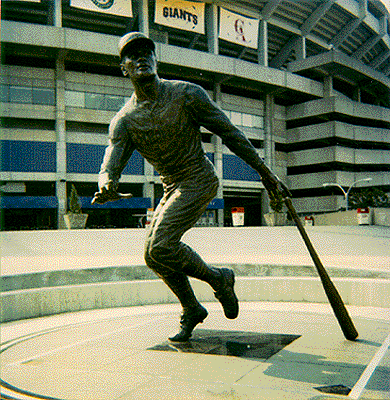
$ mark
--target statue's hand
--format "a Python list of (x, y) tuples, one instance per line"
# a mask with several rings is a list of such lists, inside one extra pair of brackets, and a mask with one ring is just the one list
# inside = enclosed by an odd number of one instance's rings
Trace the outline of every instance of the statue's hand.
[(111, 181), (107, 185), (102, 187), (99, 192), (96, 192), (92, 201), (91, 204), (105, 204), (106, 202), (115, 201), (122, 199), (127, 199), (132, 197), (132, 194), (129, 193), (127, 194), (118, 193), (114, 187), (113, 186)]

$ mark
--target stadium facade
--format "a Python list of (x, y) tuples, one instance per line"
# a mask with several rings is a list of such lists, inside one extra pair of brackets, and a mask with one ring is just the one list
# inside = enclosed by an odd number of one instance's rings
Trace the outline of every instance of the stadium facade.
[[(97, 175), (107, 141), (107, 130), (110, 120), (133, 92), (130, 80), (121, 76), (117, 46), (120, 36), (130, 31), (140, 30), (155, 40), (160, 77), (187, 80), (203, 86), (237, 126), (241, 127), (265, 161), (292, 190), (297, 211), (307, 213), (335, 210), (342, 206), (343, 196), (337, 187), (323, 185), (331, 182), (345, 187), (366, 185), (390, 191), (390, 18), (384, 2), (367, 0), (334, 0), (310, 1), (206, 0), (197, 2), (182, 0), (2, 0), (1, 19), (1, 185), (2, 229), (63, 228), (63, 215), (67, 210), (70, 190), (73, 183), (82, 199), (83, 210), (89, 214), (88, 226), (134, 227), (162, 195), (161, 181), (153, 169), (136, 151), (124, 171), (120, 191), (133, 193), (134, 198), (102, 206), (91, 206), (90, 201), (96, 189)], [(203, 130), (202, 135), (205, 151), (213, 162), (221, 181), (220, 191), (201, 220), (202, 225), (230, 225), (232, 207), (245, 207), (245, 225), (262, 225), (262, 215), (269, 208), (264, 188), (255, 172), (228, 150), (217, 136)], [(357, 182), (371, 177), (370, 182)]]

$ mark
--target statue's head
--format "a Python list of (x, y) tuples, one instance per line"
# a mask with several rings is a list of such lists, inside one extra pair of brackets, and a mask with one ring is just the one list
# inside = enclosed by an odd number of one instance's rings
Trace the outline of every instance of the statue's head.
[(153, 79), (157, 76), (157, 61), (155, 51), (155, 46), (154, 42), (141, 32), (130, 32), (122, 37), (119, 43), (119, 53), (121, 60), (121, 69), (124, 76), (127, 76), (133, 80), (139, 82), (146, 81)]

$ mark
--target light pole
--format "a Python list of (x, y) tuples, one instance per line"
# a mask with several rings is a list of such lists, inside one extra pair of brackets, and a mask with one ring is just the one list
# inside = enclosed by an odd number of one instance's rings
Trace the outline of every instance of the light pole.
[(343, 187), (339, 184), (335, 183), (325, 183), (322, 185), (323, 187), (334, 186), (340, 188), (344, 195), (344, 197), (346, 205), (346, 209), (348, 212), (348, 200), (349, 194), (353, 186), (360, 182), (368, 182), (372, 180), (372, 178), (363, 178), (365, 179), (361, 179), (354, 182), (352, 184), (348, 189), (346, 192)]

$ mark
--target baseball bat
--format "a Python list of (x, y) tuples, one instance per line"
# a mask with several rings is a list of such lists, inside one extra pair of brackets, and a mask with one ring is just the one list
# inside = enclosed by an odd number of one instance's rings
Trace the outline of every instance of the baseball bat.
[(284, 201), (300, 233), (311, 256), (321, 280), (323, 287), (337, 319), (346, 339), (353, 341), (358, 337), (358, 333), (351, 319), (339, 293), (330, 278), (321, 261), (308, 236), (295, 209), (290, 198), (286, 197)]

